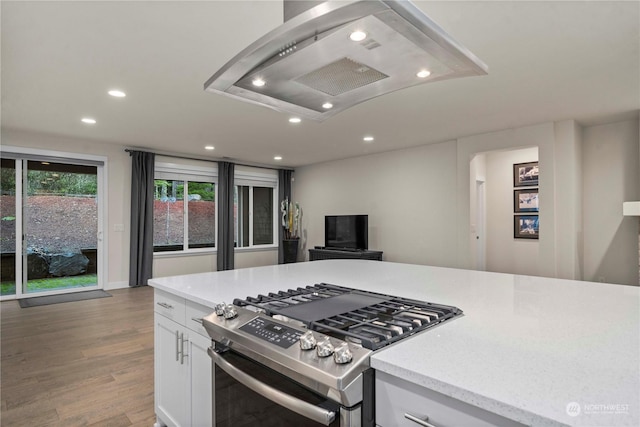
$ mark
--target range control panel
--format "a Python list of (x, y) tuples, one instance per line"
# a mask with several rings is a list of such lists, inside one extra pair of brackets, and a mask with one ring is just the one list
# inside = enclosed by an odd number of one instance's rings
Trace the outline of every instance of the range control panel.
[(239, 328), (239, 329), (263, 340), (274, 344), (285, 349), (290, 347), (297, 342), (302, 334), (302, 332), (284, 325), (267, 320), (263, 318), (257, 317)]

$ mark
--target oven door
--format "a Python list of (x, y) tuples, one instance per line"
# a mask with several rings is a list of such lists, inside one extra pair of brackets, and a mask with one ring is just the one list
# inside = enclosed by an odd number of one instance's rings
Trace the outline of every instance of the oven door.
[(214, 362), (214, 418), (216, 427), (234, 427), (253, 426), (270, 427), (293, 426), (299, 427), (324, 426), (340, 427), (340, 405), (300, 385), (287, 377), (232, 350), (219, 353), (209, 347), (208, 352)]

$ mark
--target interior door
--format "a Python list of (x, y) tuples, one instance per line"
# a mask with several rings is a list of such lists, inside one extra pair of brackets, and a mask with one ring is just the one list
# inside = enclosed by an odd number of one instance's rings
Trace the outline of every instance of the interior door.
[(486, 270), (486, 207), (485, 182), (486, 181), (476, 180), (476, 261), (476, 270), (482, 271)]

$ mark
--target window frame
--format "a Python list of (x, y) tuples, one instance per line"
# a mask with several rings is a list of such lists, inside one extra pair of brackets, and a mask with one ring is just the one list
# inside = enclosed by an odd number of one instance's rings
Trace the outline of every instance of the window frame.
[[(154, 246), (154, 250), (153, 254), (154, 258), (167, 258), (171, 257), (213, 254), (217, 253), (218, 243), (218, 174), (217, 167), (210, 168), (198, 166), (161, 162), (156, 162), (154, 173), (154, 180), (178, 180), (184, 182), (183, 219), (183, 244), (181, 250), (176, 250), (156, 251)], [(189, 223), (188, 194), (189, 196), (189, 182), (205, 182), (214, 184), (215, 192), (214, 202), (215, 206), (214, 219), (215, 226), (214, 243), (214, 247), (196, 248), (189, 248), (189, 235), (188, 231)]]
[[(277, 249), (279, 245), (278, 238), (279, 215), (278, 186), (278, 176), (273, 174), (269, 174), (251, 171), (236, 170), (234, 177), (234, 186), (249, 186), (249, 246), (235, 246), (233, 251), (240, 252), (246, 252)], [(272, 199), (273, 207), (272, 216), (273, 214), (273, 240), (271, 244), (265, 244), (253, 245), (253, 191), (254, 187), (264, 187), (273, 189)], [(240, 223), (240, 217), (237, 222)]]

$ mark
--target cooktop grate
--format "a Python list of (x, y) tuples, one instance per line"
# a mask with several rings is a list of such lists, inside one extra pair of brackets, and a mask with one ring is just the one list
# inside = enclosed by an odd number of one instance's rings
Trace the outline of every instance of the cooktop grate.
[(461, 310), (455, 307), (360, 290), (325, 283), (322, 283), (295, 289), (240, 299), (234, 300), (234, 304), (240, 306), (252, 306), (263, 311), (268, 315), (273, 316), (277, 315), (302, 322), (310, 329), (323, 333), (340, 337), (346, 340), (360, 344), (367, 349), (376, 350), (385, 346), (463, 314)]

